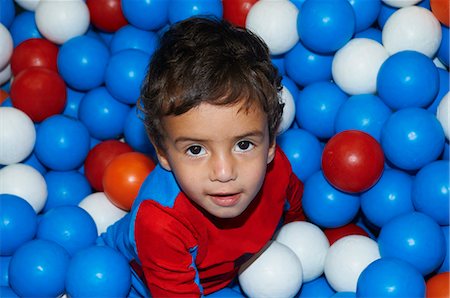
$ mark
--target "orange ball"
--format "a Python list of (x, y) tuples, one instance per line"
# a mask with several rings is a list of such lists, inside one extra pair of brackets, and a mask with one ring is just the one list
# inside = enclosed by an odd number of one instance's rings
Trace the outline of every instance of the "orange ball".
[(429, 298), (446, 298), (450, 297), (450, 273), (448, 272), (444, 272), (437, 274), (430, 278), (426, 283), (426, 297)]
[(430, 0), (431, 11), (440, 22), (444, 25), (448, 27), (449, 27), (450, 12), (449, 8), (450, 4), (450, 0)]
[(9, 95), (5, 90), (1, 89), (0, 90), (0, 104), (2, 104), (9, 96)]
[(140, 152), (127, 152), (119, 155), (113, 158), (107, 166), (104, 173), (103, 180), (103, 186), (105, 194), (112, 203), (118, 207), (126, 211), (130, 210), (133, 203), (143, 182), (150, 172), (154, 169), (155, 165), (151, 158)]

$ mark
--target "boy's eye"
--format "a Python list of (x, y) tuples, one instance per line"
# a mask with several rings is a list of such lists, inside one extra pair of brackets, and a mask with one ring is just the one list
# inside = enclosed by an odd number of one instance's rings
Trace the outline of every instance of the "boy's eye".
[(236, 146), (237, 147), (237, 151), (247, 151), (253, 148), (255, 146), (249, 141), (239, 141)]
[(187, 150), (188, 155), (194, 156), (198, 156), (204, 153), (204, 149), (199, 145), (192, 145), (194, 146), (190, 146)]

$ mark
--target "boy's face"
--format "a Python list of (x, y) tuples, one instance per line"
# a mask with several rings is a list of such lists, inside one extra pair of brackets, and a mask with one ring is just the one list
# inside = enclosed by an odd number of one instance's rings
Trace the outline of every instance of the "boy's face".
[(165, 151), (158, 150), (158, 156), (161, 166), (173, 172), (181, 188), (190, 199), (214, 216), (221, 218), (232, 218), (241, 214), (253, 200), (259, 191), (264, 180), (267, 164), (271, 162), (275, 153), (275, 142), (269, 145), (269, 134), (266, 114), (258, 107), (252, 107), (248, 110), (241, 108), (241, 103), (231, 106), (220, 106), (204, 103), (199, 106), (181, 115), (164, 117), (162, 123), (163, 128), (166, 134), (164, 139)]

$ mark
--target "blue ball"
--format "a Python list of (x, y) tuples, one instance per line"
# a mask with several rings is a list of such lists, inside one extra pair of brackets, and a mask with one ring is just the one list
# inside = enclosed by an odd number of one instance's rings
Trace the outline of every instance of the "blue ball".
[(106, 69), (105, 86), (113, 97), (122, 102), (128, 104), (135, 104), (140, 96), (140, 87), (145, 76), (150, 58), (149, 54), (139, 50), (133, 49), (126, 49), (118, 52), (111, 56), (110, 60)]
[(335, 134), (335, 119), (340, 107), (347, 101), (348, 97), (335, 83), (326, 81), (327, 82), (319, 82), (308, 85), (300, 92), (296, 105), (296, 120), (300, 127), (308, 131), (320, 139), (327, 139), (331, 137)]
[(282, 75), (282, 79), (281, 83), (283, 87), (284, 88), (288, 89), (294, 99), (294, 102), (296, 102), (298, 98), (300, 90), (299, 89), (295, 82), (286, 75), (284, 75), (283, 77)]
[(313, 223), (324, 228), (333, 228), (340, 227), (349, 223), (356, 217), (360, 207), (360, 200), (359, 196), (342, 192), (338, 190), (328, 183), (324, 176), (322, 171), (318, 171), (309, 177), (304, 184), (304, 191), (302, 200), (304, 213), (309, 220)]
[(272, 55), (271, 57), (271, 61), (272, 63), (277, 69), (280, 75), (284, 76), (285, 74), (286, 76), (285, 64), (284, 59), (284, 55)]
[(136, 107), (132, 107), (129, 111), (125, 121), (124, 133), (125, 141), (136, 151), (148, 154), (155, 155), (155, 150), (148, 136), (142, 119), (139, 118), (138, 113), (139, 113), (136, 109)]
[(77, 90), (86, 91), (98, 87), (104, 83), (106, 67), (110, 57), (109, 51), (106, 45), (98, 39), (86, 35), (82, 35), (71, 38), (62, 45), (59, 50), (57, 60), (59, 73), (69, 86)]
[(10, 286), (19, 297), (57, 297), (64, 294), (65, 284), (65, 276), (69, 263), (70, 256), (65, 249), (59, 245), (51, 241), (37, 239), (26, 243), (17, 250), (13, 256), (10, 262), (9, 276)]
[(356, 293), (358, 297), (425, 297), (425, 282), (424, 278), (418, 270), (408, 263), (400, 259), (385, 257), (376, 260), (368, 265), (361, 273), (357, 283), (357, 289)]
[(331, 296), (329, 297), (332, 298), (352, 298), (356, 297), (356, 293), (354, 292), (337, 292)]
[(75, 90), (68, 87), (67, 88), (67, 93), (66, 106), (62, 114), (73, 118), (78, 119), (78, 112), (80, 103), (82, 99), (85, 94), (84, 92), (75, 91)]
[(381, 257), (389, 257), (398, 258), (407, 262), (414, 266), (424, 276), (439, 268), (445, 257), (445, 240), (440, 226), (429, 216), (419, 212), (412, 212), (404, 215), (397, 216), (382, 227), (378, 239), (378, 243)]
[(320, 298), (331, 297), (335, 292), (331, 287), (324, 276), (323, 275), (321, 276), (308, 282), (302, 284), (302, 286), (299, 292), (296, 296), (298, 298), (307, 298), (311, 297)]
[(129, 265), (126, 259), (117, 251), (107, 246), (92, 246), (80, 251), (72, 257), (66, 275), (66, 292), (71, 297), (126, 297), (131, 287), (131, 273)]
[(47, 172), (47, 170), (45, 166), (41, 163), (34, 152), (32, 152), (26, 159), (21, 162), (23, 163), (33, 167), (34, 168), (38, 171), (44, 176)]
[(388, 5), (383, 2), (381, 5), (380, 11), (377, 18), (378, 27), (382, 30), (385, 24), (388, 19), (398, 8), (392, 7)]
[(35, 13), (31, 11), (24, 11), (18, 14), (17, 14), (9, 28), (10, 33), (13, 40), (14, 47), (15, 47), (25, 40), (32, 38), (43, 38), (38, 29), (35, 20)]
[(102, 140), (119, 138), (123, 134), (125, 122), (130, 109), (128, 105), (118, 100), (110, 94), (110, 92), (104, 87), (100, 87), (91, 90), (85, 94), (80, 103), (78, 117), (88, 130), (91, 137)]
[(445, 241), (445, 256), (444, 260), (439, 268), (438, 267), (437, 273), (448, 272), (449, 270), (450, 260), (449, 262), (449, 257), (450, 251), (449, 253), (450, 248), (449, 243), (449, 233), (450, 235), (449, 226), (447, 225), (445, 226), (441, 226), (441, 229), (443, 233)]
[(360, 95), (355, 95), (348, 98), (341, 106), (336, 115), (335, 124), (335, 132), (338, 133), (347, 130), (359, 130), (369, 134), (379, 142), (382, 127), (392, 113), (389, 107), (387, 107), (381, 99), (375, 95), (369, 94), (362, 94)]
[(363, 213), (370, 222), (372, 224), (378, 227), (382, 227), (390, 220), (399, 215), (409, 213), (414, 211), (411, 192), (413, 181), (412, 177), (405, 172), (393, 169), (385, 169), (378, 182), (371, 188), (367, 191), (361, 194), (361, 209)]
[[(10, 256), (0, 256), (0, 286), (3, 287), (9, 287), (9, 267), (10, 261), (12, 257)], [(0, 290), (0, 292), (2, 295), (3, 293)]]
[(446, 26), (441, 24), (442, 34), (442, 38), (441, 43), (439, 49), (438, 47), (437, 57), (441, 63), (442, 62), (447, 68), (450, 66), (450, 61), (449, 63), (450, 57), (450, 52), (449, 45), (450, 41), (449, 39), (450, 35), (449, 28)]
[(15, 195), (9, 194), (0, 194), (0, 234), (1, 238), (0, 253), (1, 256), (10, 256), (22, 245), (35, 237), (37, 229), (37, 216), (32, 206), (25, 200)]
[(122, 10), (125, 17), (129, 23), (138, 28), (145, 30), (156, 30), (161, 28), (168, 23), (169, 1), (165, 0), (154, 0), (150, 1), (146, 0), (121, 0), (121, 6)]
[(439, 160), (430, 163), (421, 168), (415, 177), (412, 190), (412, 201), (416, 210), (428, 215), (434, 219), (439, 225), (448, 225), (450, 220), (449, 213), (449, 208), (450, 198), (449, 200), (450, 188), (449, 161)]
[(222, 289), (205, 296), (205, 297), (210, 298), (239, 298), (239, 297), (243, 298), (246, 297), (242, 294), (232, 289), (232, 288), (227, 287)]
[(62, 115), (54, 115), (44, 120), (39, 126), (37, 133), (36, 142), (34, 151), (39, 160), (47, 167), (54, 170), (65, 171), (75, 169), (82, 165), (89, 151), (90, 138), (88, 130), (83, 123), (75, 119)]
[(93, 192), (88, 181), (84, 175), (77, 171), (71, 170), (73, 171), (50, 171), (44, 176), (47, 186), (48, 196), (43, 211), (45, 212), (57, 206), (71, 205), (76, 206), (87, 196)]
[(298, 42), (292, 49), (285, 54), (285, 67), (287, 75), (294, 81), (301, 86), (306, 86), (315, 82), (332, 80), (332, 62), (334, 56), (315, 53), (306, 48), (301, 42)]
[(216, 18), (221, 19), (223, 16), (223, 8), (221, 0), (173, 0), (169, 2), (169, 20), (171, 24), (178, 22), (193, 16), (203, 16)]
[(0, 10), (0, 23), (3, 24), (6, 28), (10, 27), (14, 19), (15, 14), (15, 10), (14, 1), (12, 0), (2, 0), (1, 4), (2, 6)]
[(346, 0), (310, 0), (303, 3), (300, 14), (297, 19), (297, 27), (301, 42), (313, 52), (322, 53), (333, 53), (345, 45), (352, 37), (355, 31), (355, 14), (351, 4)]
[(437, 68), (431, 59), (421, 53), (414, 51), (402, 51), (389, 56), (381, 66), (377, 76), (377, 89), (379, 97), (391, 108), (395, 110), (410, 107), (425, 107), (432, 103), (439, 90), (439, 74)]
[(7, 298), (19, 298), (19, 296), (8, 286), (1, 286), (0, 288), (0, 292), (2, 296), (2, 297)]
[(436, 114), (437, 110), (437, 108), (442, 99), (450, 90), (450, 76), (448, 71), (440, 68), (438, 68), (439, 78), (439, 91), (434, 100), (427, 108), (431, 113)]
[(313, 135), (307, 131), (302, 129), (289, 129), (279, 136), (277, 138), (277, 143), (283, 150), (289, 160), (294, 172), (300, 180), (304, 181), (314, 173), (320, 170), (321, 163), (322, 147), (318, 139)]
[(350, 4), (351, 4), (355, 14), (355, 32), (360, 32), (367, 29), (373, 25), (376, 21), (378, 16), (381, 9), (381, 0), (348, 0)]
[(372, 27), (370, 27), (365, 30), (359, 32), (355, 34), (354, 38), (366, 38), (374, 40), (381, 44), (382, 44), (382, 33), (379, 29)]
[(96, 225), (94, 221), (87, 211), (78, 206), (57, 206), (44, 213), (39, 223), (36, 238), (52, 241), (60, 245), (66, 249), (69, 254), (73, 256), (77, 252), (94, 244), (98, 234)]
[(135, 49), (140, 50), (147, 53), (147, 54), (152, 55), (158, 46), (159, 42), (159, 37), (156, 32), (140, 29), (132, 25), (127, 25), (122, 27), (114, 33), (109, 46), (112, 54), (114, 54), (122, 50), (129, 49)]
[(406, 170), (417, 170), (438, 158), (443, 150), (445, 139), (443, 129), (440, 123), (433, 114), (426, 110), (418, 108), (406, 108), (393, 113), (385, 123), (381, 131), (381, 145), (387, 159), (396, 167)]

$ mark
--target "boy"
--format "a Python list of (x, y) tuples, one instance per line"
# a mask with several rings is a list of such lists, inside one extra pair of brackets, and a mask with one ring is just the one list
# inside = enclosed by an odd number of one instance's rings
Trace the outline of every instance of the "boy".
[(209, 294), (229, 285), (237, 275), (240, 266), (263, 247), (272, 237), (281, 223), (305, 219), (301, 207), (302, 184), (293, 173), (286, 157), (276, 145), (275, 139), (283, 108), (278, 96), (280, 89), (280, 78), (270, 59), (267, 47), (259, 38), (242, 28), (235, 28), (227, 22), (205, 18), (191, 18), (174, 25), (163, 36), (158, 50), (154, 53), (143, 85), (139, 104), (149, 136), (156, 150), (159, 163), (143, 184), (129, 214), (110, 228), (103, 238), (106, 243), (117, 248), (127, 256), (133, 268), (133, 291), (145, 296), (162, 297), (196, 297)]

